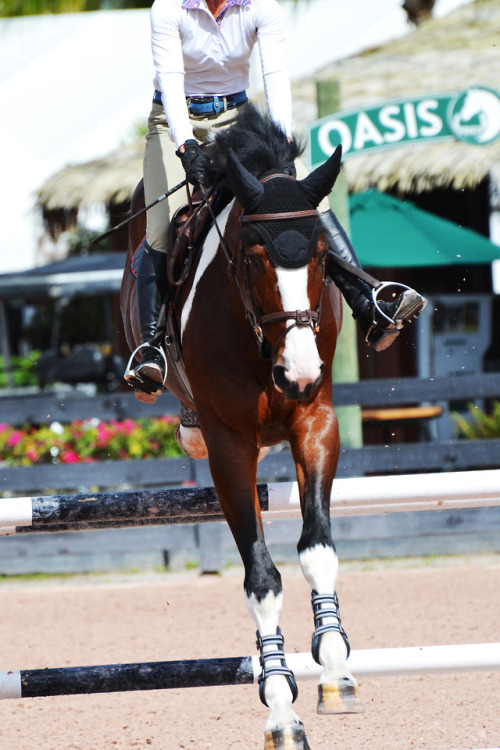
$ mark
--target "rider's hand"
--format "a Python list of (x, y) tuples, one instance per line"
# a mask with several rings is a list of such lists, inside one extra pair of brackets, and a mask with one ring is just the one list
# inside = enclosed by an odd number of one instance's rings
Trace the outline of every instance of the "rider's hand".
[(193, 139), (188, 139), (179, 149), (176, 153), (181, 160), (183, 166), (188, 180), (192, 184), (203, 184), (205, 177), (205, 168), (206, 158), (197, 141)]

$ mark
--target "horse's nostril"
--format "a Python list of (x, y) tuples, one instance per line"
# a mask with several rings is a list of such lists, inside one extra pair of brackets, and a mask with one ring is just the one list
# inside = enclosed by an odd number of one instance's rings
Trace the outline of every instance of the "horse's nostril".
[(275, 365), (272, 370), (274, 383), (276, 388), (282, 392), (285, 392), (287, 388), (291, 385), (290, 381), (286, 377), (286, 371), (284, 366), (280, 365)]

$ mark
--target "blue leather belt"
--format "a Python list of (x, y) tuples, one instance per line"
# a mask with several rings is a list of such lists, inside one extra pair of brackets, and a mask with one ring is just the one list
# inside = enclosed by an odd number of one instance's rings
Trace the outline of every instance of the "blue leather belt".
[[(187, 104), (190, 114), (194, 116), (201, 116), (214, 115), (232, 109), (240, 104), (244, 103), (247, 99), (246, 91), (242, 91), (231, 95), (223, 96), (206, 96), (202, 97), (195, 96), (186, 98)], [(162, 104), (161, 93), (156, 90), (153, 99), (153, 103)]]

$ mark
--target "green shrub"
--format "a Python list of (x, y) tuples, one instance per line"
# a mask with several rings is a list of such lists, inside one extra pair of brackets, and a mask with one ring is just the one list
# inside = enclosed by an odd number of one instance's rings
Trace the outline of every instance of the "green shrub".
[[(19, 387), (37, 385), (38, 381), (35, 372), (35, 365), (41, 352), (35, 350), (30, 352), (29, 357), (11, 356), (13, 374), (14, 386)], [(7, 377), (6, 366), (4, 357), (0, 355), (0, 388), (4, 388), (9, 385)]]
[(500, 401), (494, 401), (491, 411), (485, 412), (473, 403), (468, 404), (468, 417), (458, 413), (452, 413), (451, 417), (453, 421), (459, 438), (472, 440), (476, 439), (495, 438), (500, 437)]

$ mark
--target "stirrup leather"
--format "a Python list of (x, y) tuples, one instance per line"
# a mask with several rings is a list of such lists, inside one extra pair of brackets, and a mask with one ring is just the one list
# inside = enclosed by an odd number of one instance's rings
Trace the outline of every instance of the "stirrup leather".
[[(286, 665), (284, 649), (284, 639), (281, 633), (279, 626), (275, 635), (261, 636), (258, 629), (256, 633), (257, 641), (257, 647), (260, 652), (260, 658), (261, 672), (258, 679), (259, 687), (259, 698), (264, 705), (268, 706), (265, 697), (265, 681), (269, 676), (281, 675), (286, 678), (292, 694), (292, 702), (295, 702), (298, 694), (298, 688), (293, 673)], [(267, 662), (279, 660), (280, 666), (268, 666)], [(263, 654), (263, 649), (268, 646), (274, 646), (276, 650), (268, 651)]]
[[(133, 351), (130, 357), (125, 370), (124, 378), (129, 385), (150, 394), (165, 386), (167, 375), (168, 366), (165, 353), (162, 348), (153, 345), (149, 343), (142, 343)], [(164, 365), (164, 376), (161, 384), (144, 375), (139, 376), (135, 370), (131, 369), (134, 358), (137, 352), (143, 348), (151, 348), (157, 351), (162, 357)]]
[[(350, 645), (346, 634), (341, 624), (339, 609), (338, 598), (335, 591), (333, 595), (327, 594), (319, 594), (313, 590), (311, 596), (311, 601), (313, 610), (315, 625), (315, 630), (312, 639), (311, 651), (314, 659), (320, 665), (319, 652), (321, 636), (327, 632), (338, 632), (343, 638), (347, 651), (347, 658), (349, 657), (350, 651)], [(335, 622), (323, 624), (323, 619), (326, 618), (334, 618)]]

